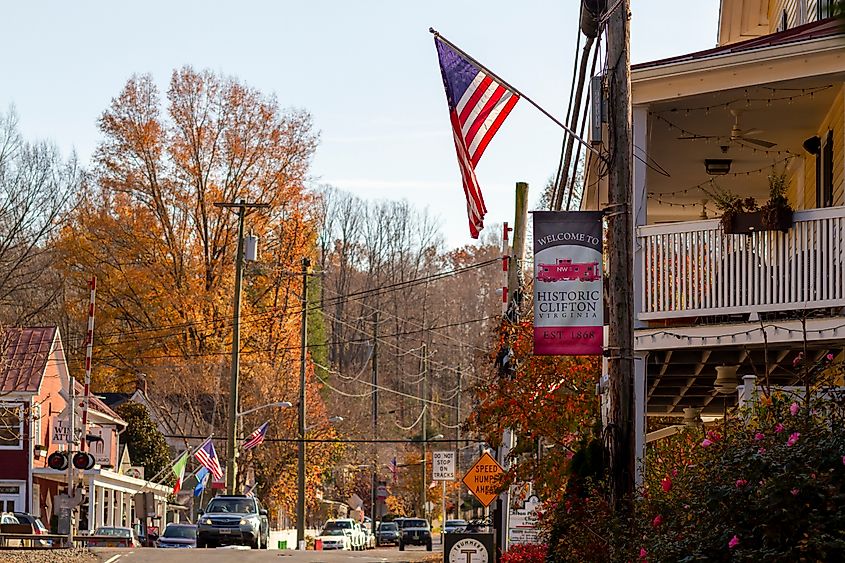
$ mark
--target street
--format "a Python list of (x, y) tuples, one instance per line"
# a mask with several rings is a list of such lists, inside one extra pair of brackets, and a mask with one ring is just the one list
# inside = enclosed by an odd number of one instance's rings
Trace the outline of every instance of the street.
[(344, 562), (367, 563), (398, 563), (427, 561), (438, 561), (442, 556), (436, 552), (428, 552), (423, 548), (407, 548), (403, 553), (393, 546), (361, 552), (351, 551), (329, 551), (255, 550), (239, 548), (225, 548), (196, 550), (192, 549), (162, 549), (146, 548), (126, 549), (96, 548), (92, 550), (102, 563), (115, 563), (180, 562), (195, 561), (200, 554), (203, 563), (225, 563), (237, 559), (238, 563), (245, 563), (273, 561), (288, 563), (308, 562), (313, 563), (337, 563)]

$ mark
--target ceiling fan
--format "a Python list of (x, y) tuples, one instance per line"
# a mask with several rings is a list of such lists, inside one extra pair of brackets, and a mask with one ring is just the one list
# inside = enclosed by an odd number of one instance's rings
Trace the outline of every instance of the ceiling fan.
[(731, 113), (735, 119), (734, 125), (732, 127), (730, 135), (730, 140), (733, 141), (746, 143), (759, 146), (767, 149), (775, 146), (777, 143), (762, 139), (752, 137), (752, 135), (756, 135), (763, 132), (758, 129), (752, 129), (745, 131), (741, 130), (740, 123), (741, 110), (731, 109)]
[[(731, 129), (729, 137), (714, 135), (705, 135), (685, 134), (679, 137), (678, 140), (687, 140), (714, 139), (758, 146), (767, 149), (774, 147), (777, 143), (763, 139), (753, 137), (753, 135), (758, 135), (764, 131), (757, 129), (742, 130), (740, 124), (741, 111), (736, 109), (729, 110), (734, 117), (734, 123)], [(727, 147), (723, 147), (723, 152), (726, 152)]]

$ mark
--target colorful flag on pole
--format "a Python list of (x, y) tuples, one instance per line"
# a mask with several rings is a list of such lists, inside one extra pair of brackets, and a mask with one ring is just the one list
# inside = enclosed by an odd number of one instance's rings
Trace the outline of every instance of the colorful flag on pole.
[(467, 205), (470, 233), (473, 238), (478, 238), (487, 209), (475, 173), (475, 168), (487, 146), (519, 99), (517, 94), (499, 82), (448, 44), (439, 36), (435, 35), (435, 43), (446, 93), (454, 139)]
[(223, 471), (217, 456), (212, 440), (209, 438), (196, 452), (194, 455), (201, 465), (209, 470), (216, 480), (221, 480), (223, 477)]
[(181, 490), (182, 482), (184, 478), (184, 474), (188, 459), (188, 452), (184, 452), (171, 468), (176, 478), (174, 486), (173, 495), (177, 494)]
[(194, 496), (197, 496), (201, 495), (207, 484), (209, 477), (210, 473), (208, 469), (202, 466), (196, 474), (196, 477), (198, 482), (194, 490)]
[(263, 442), (269, 425), (269, 421), (263, 424), (251, 433), (244, 441), (242, 448), (244, 450), (248, 450), (258, 446)]

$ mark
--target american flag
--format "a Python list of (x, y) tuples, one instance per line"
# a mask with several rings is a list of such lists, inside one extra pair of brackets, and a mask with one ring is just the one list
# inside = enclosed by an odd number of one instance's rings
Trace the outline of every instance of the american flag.
[(245, 451), (255, 447), (263, 443), (265, 436), (269, 423), (269, 421), (263, 424), (258, 428), (251, 433), (244, 441), (242, 447)]
[(216, 480), (221, 480), (223, 477), (223, 471), (219, 462), (213, 443), (210, 438), (195, 452), (194, 456), (202, 466), (208, 469)]
[(439, 36), (435, 34), (435, 42), (447, 98), (454, 139), (467, 205), (470, 233), (473, 238), (478, 238), (487, 211), (475, 173), (475, 167), (489, 143), (519, 99), (517, 94), (499, 82), (448, 44)]

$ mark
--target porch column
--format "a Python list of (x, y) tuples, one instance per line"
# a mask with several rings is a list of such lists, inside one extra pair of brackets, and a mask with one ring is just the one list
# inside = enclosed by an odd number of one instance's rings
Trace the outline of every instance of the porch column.
[(124, 493), (121, 491), (117, 491), (116, 494), (115, 504), (116, 514), (116, 519), (115, 526), (125, 526), (125, 510)]
[(633, 411), (634, 431), (634, 444), (635, 450), (634, 454), (635, 468), (635, 485), (639, 487), (643, 484), (645, 469), (645, 461), (646, 447), (645, 443), (646, 423), (647, 363), (648, 354), (634, 352), (634, 407)]
[[(95, 516), (95, 528), (100, 527), (104, 525), (104, 517), (105, 495), (105, 488), (102, 486), (98, 486), (97, 489), (96, 501), (93, 509)], [(90, 515), (88, 520), (91, 520)]]
[(115, 526), (115, 503), (116, 491), (113, 489), (107, 489), (107, 521), (109, 526)]
[(92, 534), (96, 527), (96, 500), (98, 492), (100, 488), (96, 481), (94, 480), (93, 476), (89, 476), (88, 481), (89, 500), (87, 521), (89, 534)]
[(633, 277), (634, 281), (633, 310), (634, 317), (633, 321), (635, 329), (644, 327), (645, 323), (638, 320), (638, 315), (642, 311), (643, 279), (643, 260), (644, 250), (639, 242), (637, 227), (647, 224), (647, 208), (648, 204), (646, 179), (648, 154), (648, 106), (633, 106), (632, 113), (633, 151), (634, 156), (633, 163), (633, 233), (634, 264)]
[(124, 496), (125, 525), (128, 527), (133, 527), (134, 523), (132, 516), (132, 512), (133, 496), (131, 493), (126, 493)]

